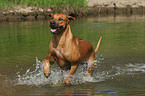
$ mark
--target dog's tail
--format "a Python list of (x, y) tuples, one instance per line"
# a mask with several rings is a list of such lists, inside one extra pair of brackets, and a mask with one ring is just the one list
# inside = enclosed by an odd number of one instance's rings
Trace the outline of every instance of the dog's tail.
[(97, 46), (95, 50), (96, 53), (98, 49), (102, 38), (102, 36), (101, 36), (98, 42)]

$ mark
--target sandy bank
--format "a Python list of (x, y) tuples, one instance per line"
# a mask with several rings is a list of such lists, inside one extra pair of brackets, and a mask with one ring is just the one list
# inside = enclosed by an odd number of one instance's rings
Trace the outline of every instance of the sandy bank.
[(88, 13), (91, 15), (108, 15), (112, 14), (113, 15), (137, 15), (137, 14), (141, 15), (145, 14), (145, 0), (87, 0), (89, 9)]
[(145, 6), (145, 0), (87, 0), (89, 8), (90, 7), (92, 7), (98, 5), (96, 6), (109, 7), (114, 7), (114, 3), (116, 6), (117, 7), (122, 8), (127, 6), (136, 7)]

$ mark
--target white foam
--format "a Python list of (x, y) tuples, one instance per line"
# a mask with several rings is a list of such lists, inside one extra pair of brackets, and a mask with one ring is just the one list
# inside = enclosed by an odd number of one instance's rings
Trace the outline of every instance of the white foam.
[[(36, 64), (34, 65), (35, 69), (34, 71), (31, 71), (31, 69), (26, 70), (26, 73), (25, 74), (21, 74), (21, 72), (17, 72), (17, 84), (24, 85), (22, 84), (31, 85), (42, 85), (49, 84), (55, 86), (63, 85), (64, 83), (65, 77), (66, 79), (68, 72), (69, 74), (69, 70), (61, 70), (57, 64), (56, 63), (51, 65), (51, 74), (48, 78), (48, 79), (44, 77), (43, 70), (43, 64), (44, 62), (39, 61), (36, 57)], [(86, 72), (87, 68), (87, 64), (82, 64), (84, 65), (79, 65), (79, 66), (74, 76), (72, 77), (71, 82), (72, 85), (80, 84), (85, 83), (89, 81), (89, 82), (93, 82), (93, 77), (90, 77), (85, 74), (87, 74)], [(97, 62), (96, 60), (95, 62)]]
[[(136, 74), (141, 72), (145, 72), (145, 64), (134, 64), (128, 63), (130, 64), (125, 64), (125, 66), (112, 66), (112, 69), (107, 70), (103, 70), (101, 71), (97, 69), (97, 65), (99, 61), (99, 64), (100, 62), (99, 60), (95, 60), (95, 64), (96, 66), (94, 71), (93, 76), (88, 76), (86, 71), (87, 69), (87, 65), (86, 63), (82, 64), (80, 64), (76, 72), (73, 76), (70, 82), (71, 82), (72, 86), (73, 85), (81, 84), (89, 82), (98, 82), (103, 81), (110, 78), (113, 79), (114, 77), (114, 76), (130, 74)], [(16, 80), (17, 84), (24, 85), (22, 84), (33, 85), (37, 85), (35, 86), (50, 84), (48, 85), (55, 86), (60, 86), (64, 85), (64, 81), (67, 76), (67, 75), (69, 72), (69, 70), (61, 70), (59, 66), (56, 63), (51, 65), (51, 74), (48, 78), (48, 79), (44, 77), (43, 70), (43, 62), (39, 61), (36, 57), (36, 64), (34, 65), (35, 69), (34, 71), (31, 71), (31, 69), (28, 69), (25, 74), (21, 74), (21, 72), (17, 72), (17, 78)], [(103, 67), (104, 65), (101, 64)]]

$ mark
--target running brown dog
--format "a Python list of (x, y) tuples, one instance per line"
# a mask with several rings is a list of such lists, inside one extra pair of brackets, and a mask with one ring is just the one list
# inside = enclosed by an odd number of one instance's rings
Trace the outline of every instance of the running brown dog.
[(70, 69), (70, 71), (64, 82), (65, 82), (66, 85), (68, 85), (70, 84), (70, 80), (74, 74), (77, 69), (78, 66), (80, 62), (84, 60), (88, 61), (88, 65), (87, 72), (90, 76), (91, 75), (95, 66), (95, 65), (93, 61), (95, 60), (95, 55), (94, 55), (97, 50), (98, 50), (100, 43), (102, 37), (101, 36), (98, 42), (96, 49), (94, 50), (93, 46), (86, 40), (81, 39), (74, 37), (71, 31), (69, 23), (70, 19), (76, 20), (74, 18), (70, 16), (66, 16), (65, 14), (57, 13), (55, 14), (51, 14), (50, 24), (51, 30), (52, 33), (54, 34), (52, 39), (49, 44), (49, 53), (48, 57), (44, 59), (44, 67), (43, 65), (44, 73), (45, 77), (48, 78), (51, 72), (50, 69), (50, 62), (57, 61), (58, 65), (59, 63), (60, 68), (67, 69), (71, 68)]

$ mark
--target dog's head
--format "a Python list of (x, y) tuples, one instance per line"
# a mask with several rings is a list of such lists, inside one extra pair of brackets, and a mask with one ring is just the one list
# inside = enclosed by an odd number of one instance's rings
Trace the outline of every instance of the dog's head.
[(50, 22), (51, 32), (54, 34), (58, 33), (62, 31), (64, 30), (62, 29), (65, 29), (70, 20), (75, 20), (75, 18), (70, 16), (66, 16), (65, 14), (57, 13), (56, 14), (52, 14), (48, 15), (50, 16)]

